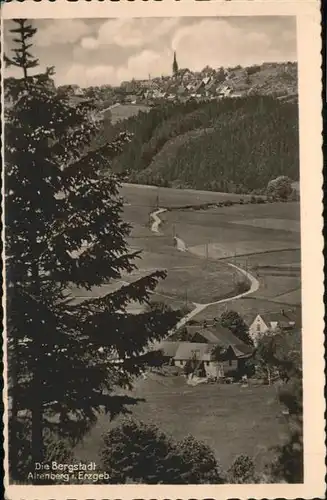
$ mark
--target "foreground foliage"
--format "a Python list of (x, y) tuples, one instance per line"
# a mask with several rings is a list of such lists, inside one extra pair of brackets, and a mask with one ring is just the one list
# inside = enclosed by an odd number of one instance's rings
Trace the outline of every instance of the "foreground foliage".
[[(43, 462), (46, 457), (45, 431), (70, 440), (73, 446), (96, 421), (99, 409), (105, 409), (111, 417), (127, 410), (128, 404), (135, 404), (135, 399), (115, 394), (117, 387), (130, 387), (135, 377), (156, 360), (154, 355), (146, 351), (150, 341), (159, 340), (176, 321), (176, 313), (172, 311), (148, 310), (138, 315), (130, 314), (127, 308), (130, 302), (149, 303), (149, 293), (166, 272), (155, 272), (115, 291), (77, 304), (69, 301), (67, 291), (71, 285), (88, 289), (119, 279), (136, 268), (134, 261), (138, 254), (130, 251), (126, 242), (131, 227), (122, 220), (123, 201), (119, 195), (119, 178), (112, 173), (105, 178), (98, 176), (103, 168), (110, 172), (112, 161), (128, 138), (125, 134), (97, 149), (90, 148), (91, 140), (98, 132), (99, 125), (93, 113), (93, 104), (89, 100), (73, 104), (69, 98), (58, 94), (51, 78), (54, 69), (29, 77), (24, 35), (27, 21), (15, 20), (21, 39), (15, 39), (22, 55), (16, 61), (23, 71), (23, 79), (11, 79), (6, 88), (5, 130), (6, 240), (9, 382), (11, 436), (9, 458), (12, 480), (25, 480), (25, 471), (19, 467), (23, 453), (25, 462)], [(26, 446), (18, 439), (23, 416), (29, 423), (24, 425)], [(30, 25), (28, 32), (32, 37), (35, 31)]]
[(303, 479), (303, 402), (302, 369), (301, 333), (294, 331), (288, 332), (269, 332), (263, 336), (257, 347), (256, 362), (266, 376), (270, 384), (274, 373), (282, 382), (278, 391), (278, 398), (283, 408), (289, 431), (289, 435), (284, 444), (274, 447), (275, 460), (267, 468), (275, 482), (284, 481), (291, 483), (301, 483)]
[(252, 346), (253, 342), (249, 334), (249, 329), (247, 325), (242, 318), (236, 311), (230, 310), (223, 313), (220, 318), (220, 322), (224, 327), (229, 329), (236, 337), (247, 344)]
[(132, 420), (126, 420), (120, 425), (103, 436), (103, 445), (101, 451), (102, 467), (110, 476), (110, 483), (122, 484), (128, 482), (155, 484), (218, 484), (223, 481), (221, 471), (213, 453), (207, 445), (189, 435), (180, 441), (176, 441), (166, 435), (155, 426)]

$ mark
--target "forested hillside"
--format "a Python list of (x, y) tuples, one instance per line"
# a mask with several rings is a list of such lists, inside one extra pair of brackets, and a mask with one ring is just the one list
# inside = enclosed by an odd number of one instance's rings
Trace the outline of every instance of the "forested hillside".
[(126, 130), (132, 133), (132, 140), (115, 162), (113, 167), (117, 170), (127, 172), (129, 181), (150, 184), (247, 193), (265, 188), (269, 180), (280, 175), (286, 175), (294, 180), (298, 179), (299, 162), (298, 139), (298, 112), (296, 103), (284, 103), (269, 96), (257, 96), (213, 101), (202, 103), (190, 102), (153, 108), (149, 113), (141, 113), (113, 126), (108, 123), (104, 124), (104, 131), (106, 138), (110, 138), (121, 131)]

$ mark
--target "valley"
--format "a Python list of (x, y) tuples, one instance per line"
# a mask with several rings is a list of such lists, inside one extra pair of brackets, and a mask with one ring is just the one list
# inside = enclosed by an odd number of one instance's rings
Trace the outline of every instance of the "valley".
[[(138, 275), (156, 268), (168, 270), (168, 277), (158, 285), (156, 292), (163, 295), (162, 300), (172, 303), (176, 300), (190, 306), (192, 302), (203, 303), (212, 302), (237, 294), (237, 285), (245, 279), (235, 268), (230, 268), (228, 262), (249, 271), (259, 280), (260, 288), (252, 294), (251, 298), (269, 300), (273, 309), (277, 307), (285, 300), (285, 304), (299, 305), (300, 301), (296, 299), (300, 289), (300, 256), (299, 203), (272, 203), (261, 205), (236, 205), (203, 210), (179, 208), (186, 205), (200, 206), (204, 203), (221, 201), (230, 194), (197, 191), (127, 185), (122, 187), (122, 193), (128, 204), (124, 208), (124, 218), (133, 225), (129, 241), (132, 249), (143, 249), (138, 271)], [(151, 232), (150, 214), (157, 202), (163, 207), (172, 207), (158, 215), (163, 223), (158, 226), (158, 233)], [(178, 251), (174, 245), (174, 235), (185, 243), (186, 252)], [(234, 302), (230, 302), (229, 307), (234, 308)], [(237, 201), (237, 194), (232, 198)]]

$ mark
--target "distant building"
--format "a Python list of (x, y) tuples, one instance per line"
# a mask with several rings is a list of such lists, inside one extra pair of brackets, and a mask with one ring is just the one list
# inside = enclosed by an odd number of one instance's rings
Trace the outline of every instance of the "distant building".
[(276, 330), (281, 330), (285, 331), (290, 330), (301, 327), (301, 310), (286, 310), (282, 309), (278, 312), (269, 312), (262, 314), (257, 314), (253, 321), (249, 324), (249, 334), (256, 345), (261, 336), (265, 334), (268, 330), (272, 331)]
[(211, 76), (207, 76), (203, 78), (202, 81), (203, 85), (206, 85), (204, 86), (208, 85), (211, 80)]
[(230, 95), (232, 91), (232, 89), (229, 85), (225, 84), (224, 84), (217, 86), (216, 91), (217, 95), (222, 97), (226, 97)]
[(204, 371), (207, 377), (220, 378), (225, 376), (232, 372), (241, 371), (245, 361), (252, 356), (253, 349), (240, 340), (227, 329), (218, 324), (208, 326), (202, 325), (186, 326), (186, 337), (189, 341), (165, 341), (159, 344), (156, 348), (161, 350), (166, 361), (183, 369), (190, 360), (196, 361), (197, 369)]

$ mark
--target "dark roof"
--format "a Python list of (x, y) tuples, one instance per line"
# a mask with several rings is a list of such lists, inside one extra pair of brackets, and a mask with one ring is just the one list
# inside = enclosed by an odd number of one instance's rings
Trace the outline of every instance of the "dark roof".
[(301, 310), (299, 309), (294, 310), (290, 309), (289, 310), (285, 309), (281, 309), (280, 311), (268, 312), (260, 315), (263, 320), (267, 326), (272, 322), (277, 322), (282, 328), (284, 324), (285, 325), (289, 325), (289, 323), (294, 323), (298, 328), (302, 323)]
[(178, 348), (174, 357), (177, 360), (187, 360), (192, 358), (192, 355), (196, 354), (198, 360), (204, 361), (204, 360), (208, 361), (212, 359), (212, 355), (211, 352), (213, 348), (213, 344), (190, 342), (178, 342)]
[(235, 348), (239, 353), (239, 355), (248, 355), (252, 353), (252, 348), (239, 339), (228, 329), (217, 323), (206, 327), (202, 325), (197, 326), (195, 325), (186, 327), (190, 340), (194, 337), (199, 335), (209, 344), (218, 345), (227, 349), (230, 345), (233, 349)]
[(168, 341), (164, 341), (157, 345), (156, 348), (157, 349), (162, 351), (164, 356), (169, 357), (174, 357), (179, 346), (179, 342)]

